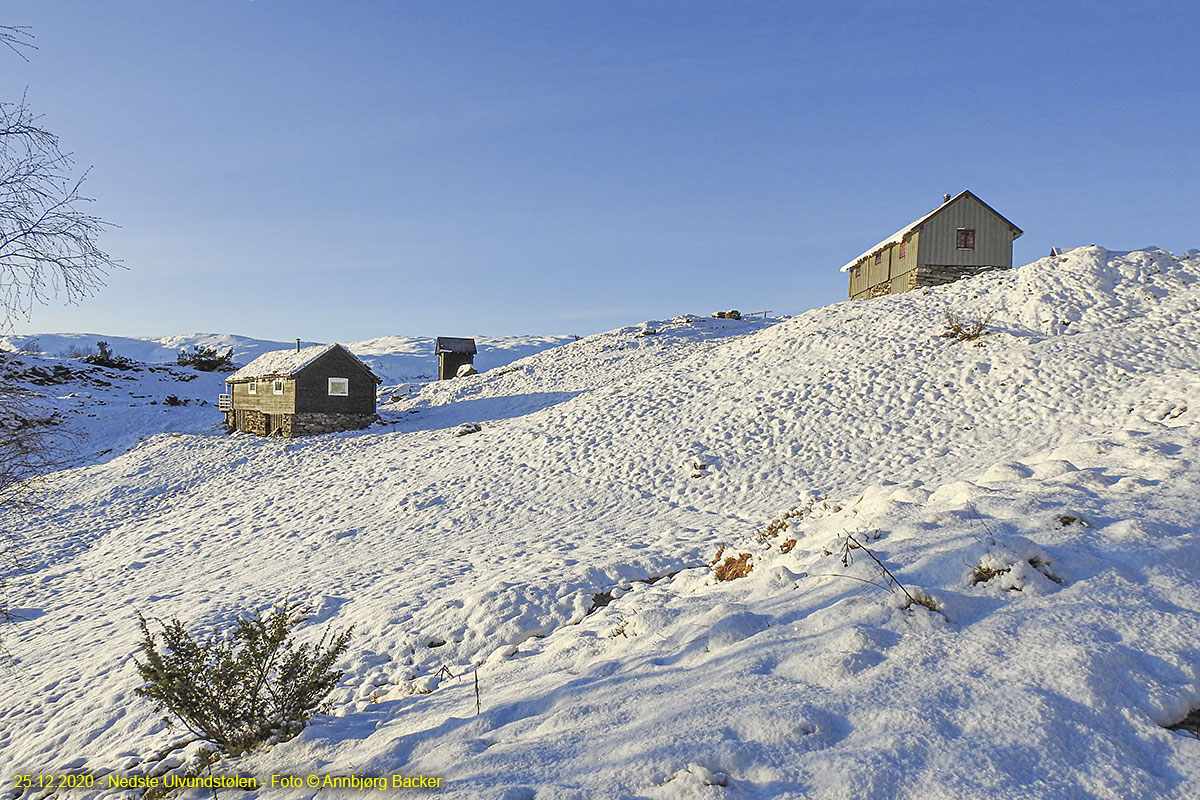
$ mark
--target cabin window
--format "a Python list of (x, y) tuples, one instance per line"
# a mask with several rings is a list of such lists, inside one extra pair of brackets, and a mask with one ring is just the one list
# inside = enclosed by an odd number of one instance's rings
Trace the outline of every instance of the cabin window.
[(906, 257), (907, 245), (907, 241), (900, 241), (898, 250), (899, 250), (898, 256), (901, 260)]
[(275, 379), (273, 382), (273, 393), (276, 395), (280, 395), (284, 394), (284, 381), (281, 379)]
[(331, 396), (348, 396), (349, 392), (349, 383), (348, 378), (334, 377), (328, 378), (328, 394)]
[(861, 267), (855, 267), (853, 270), (853, 275), (856, 279), (861, 277)]
[(882, 260), (882, 250), (881, 252), (876, 253), (874, 263), (877, 264), (881, 264)]
[(975, 250), (975, 235), (976, 231), (972, 229), (959, 228), (957, 231), (957, 240), (956, 247), (960, 250)]
[(252, 380), (248, 382), (247, 387), (247, 391), (249, 395), (257, 395), (257, 382)]

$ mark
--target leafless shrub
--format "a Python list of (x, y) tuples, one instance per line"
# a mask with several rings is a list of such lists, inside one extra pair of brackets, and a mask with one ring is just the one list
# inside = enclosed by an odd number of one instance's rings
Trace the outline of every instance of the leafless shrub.
[(12, 352), (19, 355), (32, 356), (38, 356), (42, 355), (42, 351), (40, 345), (36, 339), (31, 339), (26, 341), (18, 347), (11, 348), (8, 352)]
[(952, 338), (962, 341), (974, 341), (980, 338), (984, 333), (993, 316), (992, 311), (974, 318), (966, 317), (948, 308), (944, 311), (946, 330), (940, 334), (941, 338)]
[(67, 464), (72, 436), (59, 428), (62, 420), (57, 413), (39, 404), (35, 396), (21, 388), (7, 383), (0, 379), (0, 512), (22, 513), (35, 505), (43, 485), (40, 477)]
[(46, 474), (66, 466), (73, 438), (59, 427), (61, 420), (56, 413), (39, 405), (32, 394), (7, 382), (0, 376), (0, 622), (11, 619), (4, 589), (4, 578), (21, 572), (22, 566), (22, 552), (26, 542), (21, 533), (20, 520), (37, 506), (47, 487)]

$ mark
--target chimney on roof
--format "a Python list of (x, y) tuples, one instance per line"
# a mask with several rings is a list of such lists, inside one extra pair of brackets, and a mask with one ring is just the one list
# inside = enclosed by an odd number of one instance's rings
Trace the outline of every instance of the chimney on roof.
[(947, 202), (951, 199), (951, 195), (949, 194), (944, 194), (943, 197), (943, 203)]
[(296, 340), (296, 351), (300, 353), (301, 345), (301, 341), (298, 337)]

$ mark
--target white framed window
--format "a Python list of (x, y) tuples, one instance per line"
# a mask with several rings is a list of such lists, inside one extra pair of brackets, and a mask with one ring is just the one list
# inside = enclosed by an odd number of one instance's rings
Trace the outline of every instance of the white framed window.
[(349, 382), (348, 378), (340, 377), (330, 377), (328, 380), (328, 394), (331, 396), (348, 396), (349, 392)]
[(247, 383), (247, 391), (249, 395), (257, 395), (257, 381), (252, 380)]
[(284, 380), (280, 379), (275, 379), (273, 382), (273, 394), (278, 395), (284, 394)]

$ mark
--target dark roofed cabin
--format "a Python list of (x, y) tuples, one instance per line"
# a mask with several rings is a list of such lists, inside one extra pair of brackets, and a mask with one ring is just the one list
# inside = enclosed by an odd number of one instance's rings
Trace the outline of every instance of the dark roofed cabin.
[(227, 427), (266, 436), (288, 438), (334, 431), (366, 428), (376, 419), (376, 386), (382, 381), (347, 348), (337, 343), (264, 353), (225, 379), (230, 391), (220, 397), (220, 410), (224, 412)]
[(473, 358), (477, 351), (474, 339), (470, 338), (446, 337), (436, 337), (435, 352), (438, 356), (438, 379), (443, 380), (456, 377), (461, 367), (465, 365), (473, 364)]
[(843, 266), (840, 271), (849, 272), (849, 296), (855, 300), (899, 293), (918, 288), (940, 285), (983, 272), (1011, 268), (1013, 241), (1022, 235), (1022, 231), (968, 190), (952, 198), (946, 196), (942, 204)]

